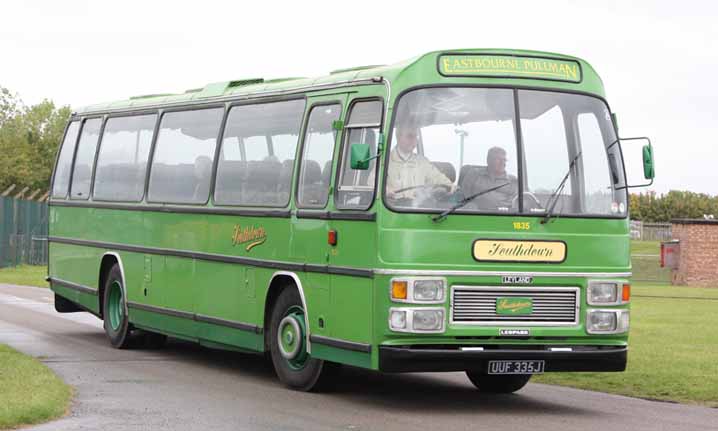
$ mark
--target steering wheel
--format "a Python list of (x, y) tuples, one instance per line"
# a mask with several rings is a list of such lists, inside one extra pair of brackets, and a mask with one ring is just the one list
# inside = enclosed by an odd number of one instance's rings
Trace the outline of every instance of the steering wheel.
[(452, 189), (452, 186), (444, 184), (424, 184), (422, 185), (412, 186), (403, 188), (395, 191), (392, 193), (396, 194), (411, 190), (419, 189), (423, 189), (442, 188), (448, 193), (450, 193)]
[[(440, 201), (447, 200), (452, 191), (452, 186), (444, 184), (424, 184), (422, 185), (412, 186), (399, 189), (393, 192), (394, 196), (392, 200), (402, 205), (409, 206), (423, 205), (428, 201)], [(403, 192), (411, 190), (421, 190), (426, 189), (431, 190), (428, 196), (410, 198), (404, 197), (398, 197), (397, 195)]]
[[(524, 191), (522, 196), (526, 196), (530, 197), (533, 202), (529, 207), (531, 208), (529, 209), (538, 208), (542, 208), (542, 205), (540, 201), (533, 193), (528, 191)], [(518, 199), (520, 195), (518, 194), (512, 198), (511, 204), (511, 208), (513, 209), (517, 209), (518, 207)]]

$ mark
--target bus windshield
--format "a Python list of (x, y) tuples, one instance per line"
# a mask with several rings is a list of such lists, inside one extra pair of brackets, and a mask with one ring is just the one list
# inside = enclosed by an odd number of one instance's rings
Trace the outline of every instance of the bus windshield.
[(607, 217), (625, 217), (627, 213), (623, 161), (607, 105), (599, 98), (579, 94), (545, 91), (498, 88), (451, 87), (414, 89), (399, 100), (393, 131), (385, 184), (386, 204), (393, 210), (405, 212), (440, 212), (464, 202), (455, 212), (473, 213), (543, 215), (553, 206), (552, 215)]

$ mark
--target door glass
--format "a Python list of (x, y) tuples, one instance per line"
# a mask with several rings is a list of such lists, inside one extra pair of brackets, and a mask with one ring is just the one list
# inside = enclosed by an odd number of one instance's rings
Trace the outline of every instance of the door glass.
[(298, 195), (297, 199), (299, 207), (325, 208), (328, 198), (334, 146), (336, 139), (336, 131), (333, 127), (333, 123), (339, 119), (341, 114), (341, 104), (314, 106), (311, 111), (305, 137), (299, 181)]
[(352, 144), (369, 144), (371, 156), (376, 155), (381, 120), (382, 106), (381, 101), (356, 102), (351, 109), (347, 123), (346, 140), (344, 144), (342, 158), (342, 168), (336, 192), (336, 207), (342, 209), (358, 209), (363, 210), (369, 208), (373, 202), (376, 174), (376, 159), (370, 160), (368, 170), (352, 170), (350, 161), (351, 148)]

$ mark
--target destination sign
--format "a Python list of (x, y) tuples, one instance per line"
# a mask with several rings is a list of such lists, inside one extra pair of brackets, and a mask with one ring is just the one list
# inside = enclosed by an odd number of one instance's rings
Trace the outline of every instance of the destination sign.
[(566, 257), (566, 243), (559, 241), (531, 241), (509, 240), (479, 239), (474, 242), (473, 247), (473, 256), (477, 261), (496, 262), (526, 262), (549, 263), (560, 263), (564, 261)]
[(546, 58), (487, 54), (474, 54), (460, 55), (448, 54), (439, 56), (438, 70), (441, 74), (447, 76), (473, 76), (546, 79), (579, 83), (582, 79), (582, 73), (580, 65), (577, 61)]

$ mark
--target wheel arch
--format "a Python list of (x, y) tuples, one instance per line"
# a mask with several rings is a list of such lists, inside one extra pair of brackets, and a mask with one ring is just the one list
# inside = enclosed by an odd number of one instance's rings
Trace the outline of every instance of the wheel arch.
[(99, 274), (98, 285), (99, 313), (98, 313), (100, 317), (104, 318), (103, 314), (104, 306), (104, 295), (105, 283), (107, 275), (113, 266), (117, 264), (119, 267), (122, 280), (121, 289), (123, 297), (125, 315), (129, 316), (128, 312), (126, 288), (126, 280), (123, 263), (119, 254), (115, 252), (105, 252), (102, 257)]
[(265, 350), (268, 350), (268, 341), (267, 337), (270, 331), (268, 329), (270, 323), (271, 311), (281, 291), (289, 286), (295, 287), (299, 293), (304, 311), (306, 334), (306, 338), (305, 342), (307, 347), (307, 353), (311, 353), (309, 314), (305, 294), (301, 281), (296, 273), (287, 271), (277, 271), (271, 276), (264, 303), (264, 316), (263, 316), (265, 340)]

